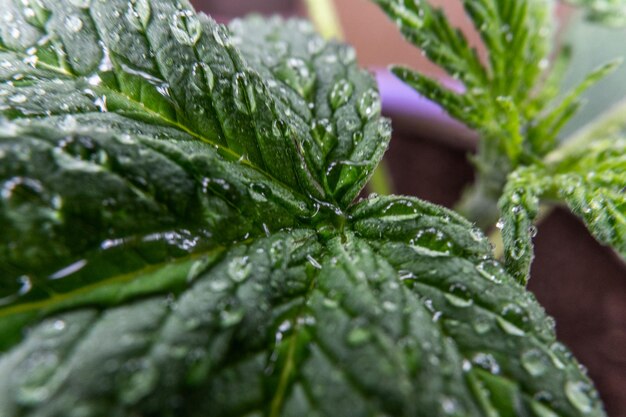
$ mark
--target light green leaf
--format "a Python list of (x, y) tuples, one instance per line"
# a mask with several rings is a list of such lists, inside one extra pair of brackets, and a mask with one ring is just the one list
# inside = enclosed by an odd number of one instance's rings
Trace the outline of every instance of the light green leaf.
[(459, 206), (459, 210), (485, 229), (493, 226), (496, 203), (504, 188), (507, 175), (517, 168), (540, 160), (558, 145), (558, 135), (566, 123), (575, 115), (581, 104), (580, 97), (583, 92), (615, 69), (616, 63), (607, 64), (589, 75), (567, 95), (560, 97), (560, 83), (569, 51), (567, 47), (553, 52), (554, 12), (555, 1), (549, 0), (462, 0), (465, 10), (486, 49), (487, 58), (482, 61), (460, 30), (452, 26), (442, 9), (438, 9), (428, 1), (396, 0), (372, 0), (380, 6), (399, 27), (406, 39), (420, 49), (429, 60), (438, 65), (461, 84), (453, 92), (437, 81), (404, 67), (391, 68), (395, 75), (426, 97), (435, 101), (452, 116), (477, 131), (481, 136), (477, 154), (473, 159), (478, 172), (476, 182)]
[(532, 223), (538, 213), (540, 201), (565, 203), (572, 211), (582, 219), (592, 234), (602, 243), (610, 246), (626, 259), (626, 195), (624, 191), (626, 184), (626, 140), (621, 137), (595, 141), (584, 147), (579, 148), (545, 167), (533, 166), (521, 169), (511, 174), (504, 194), (500, 202), (502, 214), (502, 230), (505, 248), (506, 269), (524, 283), (528, 277), (532, 258), (532, 237), (536, 231)]

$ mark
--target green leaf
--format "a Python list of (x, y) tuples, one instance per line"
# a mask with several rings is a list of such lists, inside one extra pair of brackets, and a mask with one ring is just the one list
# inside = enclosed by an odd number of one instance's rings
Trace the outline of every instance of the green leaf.
[[(381, 104), (375, 81), (367, 71), (360, 69), (355, 65), (356, 55), (352, 47), (334, 42), (328, 43), (315, 33), (311, 24), (300, 21), (264, 20), (260, 18), (251, 18), (244, 21), (236, 20), (230, 26), (239, 48), (253, 69), (259, 72), (264, 79), (275, 81), (268, 84), (277, 101), (277, 106), (280, 113), (294, 112), (291, 122), (301, 131), (310, 130), (311, 134), (302, 144), (301, 155), (327, 193), (331, 195), (342, 205), (349, 205), (369, 179), (387, 147), (391, 130), (388, 119), (380, 119)], [(273, 52), (268, 57), (267, 50)]]
[(371, 76), (357, 68), (351, 48), (322, 41), (305, 22), (255, 19), (234, 22), (230, 30), (193, 11), (187, 3), (161, 0), (111, 1), (0, 1), (4, 16), (0, 45), (0, 416), (319, 416), (424, 415), (505, 416), (604, 416), (596, 390), (568, 351), (555, 340), (553, 324), (533, 298), (493, 258), (485, 236), (457, 214), (416, 199), (391, 197), (352, 202), (381, 157), (390, 135)]
[(620, 137), (593, 141), (587, 146), (576, 149), (558, 160), (546, 166), (533, 166), (520, 169), (511, 175), (504, 194), (500, 202), (502, 214), (502, 229), (507, 270), (523, 282), (527, 280), (532, 259), (532, 238), (536, 230), (532, 223), (538, 213), (540, 200), (563, 202), (584, 221), (589, 230), (599, 242), (610, 246), (626, 260), (626, 195), (623, 190), (626, 183), (626, 140)]
[(373, 0), (396, 22), (405, 38), (421, 50), (427, 58), (442, 68), (462, 85), (453, 92), (439, 82), (404, 67), (392, 67), (393, 73), (421, 94), (437, 102), (453, 117), (479, 132), (481, 140), (474, 162), (478, 171), (476, 184), (459, 209), (486, 229), (496, 221), (484, 212), (496, 212), (495, 203), (502, 193), (507, 175), (516, 168), (540, 160), (558, 145), (560, 131), (579, 109), (581, 93), (615, 69), (616, 63), (608, 64), (587, 76), (580, 84), (564, 97), (559, 97), (561, 80), (569, 49), (553, 52), (554, 2), (550, 0), (462, 0), (466, 13), (480, 36), (487, 52), (487, 58), (482, 60), (468, 42), (464, 34), (449, 22), (444, 12), (427, 1), (395, 0)]
[(566, 0), (570, 3), (584, 8), (587, 13), (587, 18), (591, 21), (600, 23), (605, 25), (618, 27), (626, 25), (626, 1), (622, 0)]
[[(374, 0), (397, 23), (407, 40), (419, 47), (432, 62), (442, 67), (449, 75), (463, 83), (464, 91), (458, 95), (465, 103), (461, 109), (448, 95), (432, 97), (453, 116), (486, 134), (519, 135), (523, 126), (508, 125), (510, 113), (501, 111), (499, 102), (506, 101), (517, 107), (523, 116), (529, 119), (532, 115), (525, 113), (527, 103), (534, 94), (534, 90), (540, 79), (550, 51), (551, 19), (551, 1), (519, 1), (503, 2), (490, 0), (464, 1), (465, 10), (479, 33), (488, 51), (488, 63), (482, 62), (461, 31), (452, 27), (443, 11), (432, 6), (427, 2), (417, 2), (401, 0)], [(395, 73), (427, 97), (433, 88), (434, 81), (421, 85), (410, 81), (423, 78), (408, 70), (404, 69)], [(518, 62), (524, 62), (524, 65), (512, 65)], [(515, 127), (514, 132), (507, 129)]]
[(552, 325), (532, 296), (514, 282), (489, 255), (490, 248), (483, 236), (454, 214), (415, 199), (394, 197), (370, 199), (353, 207), (350, 231), (321, 243), (313, 230), (294, 230), (234, 245), (221, 255), (195, 264), (188, 287), (179, 292), (144, 298), (103, 310), (91, 307), (55, 314), (31, 329), (24, 341), (1, 358), (0, 413), (7, 415), (64, 415), (78, 409), (85, 415), (251, 415), (371, 415), (377, 413), (396, 415), (564, 415), (604, 415), (590, 384), (564, 347), (555, 341)]

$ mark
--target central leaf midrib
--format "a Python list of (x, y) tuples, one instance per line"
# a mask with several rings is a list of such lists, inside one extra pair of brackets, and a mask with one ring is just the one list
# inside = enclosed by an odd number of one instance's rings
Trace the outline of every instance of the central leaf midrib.
[[(66, 302), (71, 302), (73, 298), (79, 297), (82, 295), (88, 295), (92, 292), (112, 284), (127, 283), (142, 275), (153, 273), (165, 267), (172, 266), (179, 266), (186, 263), (220, 251), (223, 247), (216, 247), (208, 251), (196, 253), (173, 260), (167, 260), (160, 263), (147, 266), (143, 268), (122, 274), (109, 277), (92, 284), (86, 285), (65, 293), (57, 294), (45, 299), (31, 302), (13, 305), (0, 310), (0, 320), (15, 314), (43, 311), (47, 315), (63, 309)], [(82, 305), (79, 301), (79, 305), (72, 305), (72, 308)], [(88, 305), (94, 302), (89, 302), (84, 305)], [(162, 291), (158, 291), (154, 294), (161, 292)]]

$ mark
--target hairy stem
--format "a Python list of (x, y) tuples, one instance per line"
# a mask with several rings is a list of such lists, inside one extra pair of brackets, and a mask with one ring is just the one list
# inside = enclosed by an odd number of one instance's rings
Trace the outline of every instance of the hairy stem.
[(512, 171), (510, 162), (499, 148), (499, 141), (494, 136), (484, 135), (479, 142), (479, 148), (477, 154), (472, 160), (476, 168), (476, 178), (474, 183), (466, 189), (461, 199), (457, 204), (455, 209), (483, 230), (488, 231), (495, 225), (499, 218), (498, 201), (502, 194), (508, 174)]

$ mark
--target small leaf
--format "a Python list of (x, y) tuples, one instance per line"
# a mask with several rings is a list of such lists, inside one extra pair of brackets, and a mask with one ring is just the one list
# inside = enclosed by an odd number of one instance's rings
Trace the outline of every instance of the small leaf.
[(598, 140), (567, 155), (558, 161), (552, 161), (548, 167), (532, 166), (518, 170), (511, 175), (500, 204), (502, 215), (502, 230), (505, 248), (506, 269), (523, 283), (528, 279), (532, 257), (532, 239), (534, 232), (533, 222), (538, 212), (540, 200), (555, 200), (564, 202), (573, 212), (580, 217), (599, 242), (611, 246), (626, 260), (626, 196), (623, 189), (626, 184), (626, 165), (624, 161), (626, 142), (622, 137), (602, 140)]

